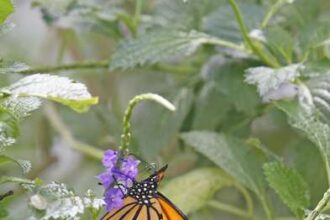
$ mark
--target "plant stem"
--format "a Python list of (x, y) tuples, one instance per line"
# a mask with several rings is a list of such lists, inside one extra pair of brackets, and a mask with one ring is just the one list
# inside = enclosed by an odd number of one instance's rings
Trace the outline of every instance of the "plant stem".
[(94, 147), (78, 141), (75, 139), (68, 128), (62, 120), (55, 108), (54, 105), (49, 103), (45, 106), (45, 110), (47, 114), (48, 119), (49, 119), (53, 126), (56, 130), (62, 137), (72, 148), (89, 156), (96, 159), (101, 160), (103, 157), (103, 151), (100, 150)]
[(313, 211), (311, 211), (305, 219), (306, 220), (312, 220), (316, 219), (319, 214), (320, 214), (324, 207), (329, 203), (330, 199), (330, 187), (324, 194), (322, 199), (319, 202)]
[(134, 97), (129, 103), (124, 115), (123, 120), (123, 129), (121, 137), (121, 144), (119, 147), (119, 149), (121, 156), (126, 152), (127, 152), (130, 144), (131, 134), (130, 127), (131, 129), (130, 121), (134, 107), (139, 103), (145, 100), (148, 100), (153, 101), (161, 105), (171, 111), (175, 111), (175, 106), (163, 97), (156, 94), (150, 93), (146, 93)]
[(0, 179), (0, 184), (8, 183), (12, 183), (27, 184), (34, 184), (34, 181), (27, 179), (15, 177), (3, 176)]
[(271, 8), (266, 15), (263, 20), (261, 26), (263, 28), (265, 28), (268, 24), (270, 20), (279, 9), (287, 3), (289, 2), (282, 0), (278, 0)]
[(107, 69), (109, 66), (109, 61), (107, 60), (101, 60), (99, 61), (86, 61), (69, 64), (65, 64), (53, 66), (42, 66), (28, 69), (20, 70), (13, 73), (25, 74), (28, 75), (28, 74), (43, 73), (56, 72), (73, 70), (82, 69)]
[(15, 193), (11, 190), (9, 191), (4, 194), (0, 195), (0, 201), (6, 198), (7, 197), (8, 197), (14, 194)]
[(137, 30), (140, 23), (141, 17), (141, 15), (143, 7), (144, 0), (136, 0), (135, 14), (134, 17), (135, 33), (136, 34), (137, 34)]
[(265, 197), (261, 195), (260, 198), (261, 203), (266, 215), (267, 220), (273, 220), (273, 216), (271, 211), (269, 207), (265, 198), (263, 198)]
[(254, 210), (253, 202), (251, 197), (249, 193), (244, 186), (243, 186), (239, 184), (235, 184), (235, 186), (238, 190), (243, 196), (245, 200), (247, 209), (247, 211), (246, 211), (248, 216), (250, 217), (248, 218), (252, 218)]
[(259, 47), (255, 45), (249, 35), (248, 30), (243, 20), (243, 18), (240, 10), (239, 7), (235, 1), (236, 0), (229, 0), (229, 2), (232, 8), (235, 15), (237, 21), (239, 25), (241, 32), (245, 42), (260, 59), (268, 65), (273, 68), (280, 67), (280, 64), (273, 58), (271, 59), (265, 54), (263, 52)]
[(217, 209), (231, 214), (234, 215), (245, 218), (249, 219), (252, 217), (244, 210), (242, 210), (233, 206), (223, 203), (220, 202), (215, 200), (212, 200), (207, 203), (209, 206)]
[(250, 54), (252, 51), (249, 50), (245, 47), (241, 45), (236, 44), (229, 41), (221, 40), (222, 39), (213, 38), (215, 39), (211, 39), (207, 41), (207, 43), (216, 45), (229, 48), (244, 52)]

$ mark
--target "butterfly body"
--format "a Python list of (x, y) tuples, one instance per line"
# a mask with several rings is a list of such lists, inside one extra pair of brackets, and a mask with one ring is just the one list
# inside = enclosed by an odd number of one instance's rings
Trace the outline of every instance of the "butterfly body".
[(188, 220), (188, 218), (171, 202), (157, 190), (159, 182), (163, 179), (165, 170), (166, 170), (167, 166), (166, 166), (161, 169), (146, 179), (140, 182), (135, 181), (132, 186), (128, 189), (126, 194), (124, 198), (124, 204), (121, 208), (112, 210), (105, 215), (101, 220)]
[(132, 187), (130, 188), (129, 189), (127, 195), (130, 196), (138, 201), (139, 204), (150, 205), (150, 199), (154, 198), (157, 194), (157, 186), (158, 188), (157, 177), (155, 176), (151, 178), (149, 178), (141, 182), (134, 182)]

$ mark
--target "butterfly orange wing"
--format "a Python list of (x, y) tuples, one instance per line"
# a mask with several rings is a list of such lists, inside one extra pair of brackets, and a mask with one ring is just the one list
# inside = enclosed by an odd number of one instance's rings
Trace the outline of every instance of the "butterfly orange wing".
[(163, 220), (188, 220), (188, 218), (183, 214), (181, 210), (180, 210), (168, 199), (165, 196), (158, 192), (157, 201), (160, 207), (161, 213), (163, 217)]
[(105, 215), (101, 220), (189, 220), (173, 203), (169, 201), (166, 197), (159, 193), (155, 198), (149, 199), (152, 205), (148, 206), (140, 204), (132, 197), (126, 197), (124, 200), (124, 204), (122, 208), (112, 210)]
[[(125, 217), (128, 217), (137, 211), (138, 211), (139, 207), (138, 203), (134, 198), (130, 197), (126, 197), (124, 200), (124, 204), (123, 207), (115, 209), (114, 209), (109, 212), (104, 216), (103, 216), (101, 220), (111, 220), (128, 219)], [(124, 217), (126, 218), (121, 218)]]

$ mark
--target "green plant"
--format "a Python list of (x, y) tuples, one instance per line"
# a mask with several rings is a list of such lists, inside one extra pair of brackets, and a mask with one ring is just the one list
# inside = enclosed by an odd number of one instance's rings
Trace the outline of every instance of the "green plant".
[[(329, 51), (330, 29), (329, 16), (330, 6), (327, 0), (173, 0), (99, 1), (69, 0), (64, 1), (34, 0), (32, 5), (39, 10), (49, 29), (58, 31), (58, 50), (55, 65), (27, 65), (22, 62), (34, 63), (25, 58), (10, 60), (10, 54), (15, 57), (14, 51), (3, 55), (0, 65), (1, 81), (0, 100), (0, 168), (9, 163), (18, 164), (26, 174), (32, 165), (8, 149), (26, 135), (32, 135), (30, 130), (19, 138), (21, 121), (40, 106), (42, 98), (63, 104), (78, 112), (86, 111), (91, 106), (97, 104), (97, 98), (90, 95), (83, 84), (75, 82), (70, 78), (80, 78), (100, 97), (101, 102), (83, 117), (69, 112), (64, 108), (46, 104), (44, 113), (47, 123), (58, 132), (60, 137), (75, 150), (98, 161), (84, 160), (93, 172), (84, 174), (91, 186), (95, 181), (92, 177), (104, 148), (120, 146), (127, 150), (129, 141), (121, 138), (121, 121), (128, 98), (145, 91), (158, 93), (172, 101), (176, 108), (174, 114), (161, 107), (145, 104), (137, 108), (130, 125), (131, 110), (126, 114), (123, 134), (131, 139), (130, 152), (150, 162), (170, 163), (169, 173), (176, 176), (165, 182), (162, 190), (193, 219), (308, 219), (329, 219), (330, 149), (330, 98)], [(102, 203), (92, 192), (80, 197), (65, 185), (56, 183), (42, 184), (37, 175), (16, 177), (17, 171), (8, 170), (9, 175), (1, 175), (0, 183), (17, 183), (33, 193), (30, 203), (35, 218), (48, 219), (55, 218), (88, 218), (85, 210), (90, 210), (92, 218), (97, 219)], [(9, 0), (0, 0), (0, 34), (3, 38), (15, 30), (9, 21), (4, 22), (14, 8)], [(16, 198), (8, 193), (0, 200), (0, 217), (8, 214), (8, 207)], [(65, 210), (54, 213), (43, 207), (45, 200), (53, 207), (61, 207), (63, 203), (77, 212)], [(72, 203), (87, 200), (95, 203), (82, 202), (79, 210)], [(51, 134), (39, 134), (48, 138), (45, 143), (53, 142)], [(103, 59), (81, 59), (92, 54)], [(46, 150), (46, 166), (52, 158)], [(36, 124), (37, 119), (33, 118), (25, 123)], [(65, 194), (56, 194), (56, 189), (61, 189)], [(73, 182), (81, 192), (79, 181)], [(69, 78), (61, 74), (75, 73)], [(44, 193), (45, 188), (55, 192)], [(98, 186), (88, 187), (98, 191)]]

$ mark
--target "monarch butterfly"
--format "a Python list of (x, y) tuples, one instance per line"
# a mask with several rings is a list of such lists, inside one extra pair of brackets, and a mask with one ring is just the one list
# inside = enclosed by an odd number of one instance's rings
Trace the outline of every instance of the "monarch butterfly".
[(189, 220), (176, 206), (157, 190), (159, 182), (163, 179), (167, 165), (162, 168), (144, 180), (140, 182), (134, 181), (132, 187), (130, 187), (124, 197), (124, 205), (120, 208), (114, 209), (107, 213), (101, 220)]

